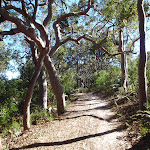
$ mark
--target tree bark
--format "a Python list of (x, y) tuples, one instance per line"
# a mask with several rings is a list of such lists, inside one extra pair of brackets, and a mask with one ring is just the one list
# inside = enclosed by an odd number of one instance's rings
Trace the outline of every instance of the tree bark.
[(0, 139), (0, 150), (2, 150), (1, 137)]
[(56, 97), (57, 101), (57, 111), (58, 115), (60, 115), (64, 113), (65, 111), (66, 104), (65, 103), (65, 94), (63, 93), (63, 89), (61, 85), (57, 76), (57, 75), (54, 65), (52, 63), (51, 58), (47, 55), (44, 60), (44, 63), (48, 72), (52, 88)]
[(140, 41), (140, 53), (139, 57), (138, 74), (139, 90), (139, 109), (141, 110), (145, 110), (147, 107), (147, 89), (146, 72), (147, 57), (146, 46), (146, 33), (145, 18), (145, 14), (143, 4), (144, 6), (144, 0), (138, 0), (137, 9), (138, 10), (139, 24)]
[[(122, 78), (121, 83), (122, 81), (122, 85), (126, 92), (127, 89), (128, 83), (128, 75), (127, 60), (127, 55), (122, 53), (121, 54), (121, 66)], [(124, 48), (123, 37), (122, 29), (120, 29), (119, 34), (119, 52), (124, 52)]]
[(43, 60), (45, 56), (45, 55), (42, 51), (42, 54), (40, 56), (35, 68), (35, 71), (29, 85), (29, 88), (28, 89), (26, 98), (24, 102), (24, 107), (23, 120), (23, 124), (24, 130), (29, 130), (30, 128), (30, 103), (32, 98), (33, 92), (34, 87), (38, 77), (40, 73), (41, 69), (43, 65)]
[[(43, 109), (47, 109), (47, 84), (46, 75), (44, 70), (44, 66), (43, 65), (40, 73), (40, 74), (38, 78), (39, 88), (39, 105), (44, 107), (43, 108)], [(38, 57), (37, 52), (37, 48), (34, 41), (30, 40), (31, 39), (26, 38), (26, 40), (29, 44), (31, 49), (32, 55), (32, 59), (34, 63), (35, 67), (36, 66)]]
[(44, 107), (42, 108), (46, 110), (47, 108), (47, 84), (46, 75), (44, 70), (44, 66), (42, 66), (40, 74), (38, 78), (39, 88), (39, 105)]

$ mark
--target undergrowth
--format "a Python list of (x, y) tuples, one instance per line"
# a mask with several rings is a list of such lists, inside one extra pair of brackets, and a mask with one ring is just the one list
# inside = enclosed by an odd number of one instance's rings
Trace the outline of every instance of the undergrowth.
[[(119, 120), (127, 130), (128, 134), (127, 139), (128, 140), (130, 141), (132, 145), (139, 145), (146, 148), (145, 150), (148, 148), (150, 148), (148, 143), (143, 141), (143, 140), (148, 141), (147, 139), (150, 139), (150, 111), (149, 109), (144, 111), (139, 111), (138, 98), (138, 96), (136, 92), (131, 92), (125, 93), (121, 92), (123, 93), (116, 93), (119, 95), (116, 95), (111, 98), (111, 102), (115, 111), (117, 111), (117, 115)], [(135, 150), (138, 150), (137, 146), (136, 146)], [(142, 142), (143, 143), (145, 144), (143, 146)], [(139, 149), (142, 150), (144, 149)]]

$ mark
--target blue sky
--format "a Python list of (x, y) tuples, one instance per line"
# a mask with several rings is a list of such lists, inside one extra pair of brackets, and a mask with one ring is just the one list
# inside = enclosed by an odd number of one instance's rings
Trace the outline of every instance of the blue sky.
[[(7, 78), (10, 80), (14, 78), (16, 78), (20, 75), (18, 71), (14, 71), (14, 72), (10, 70), (9, 69), (6, 73)], [(150, 31), (147, 32), (147, 36), (146, 47), (147, 51), (150, 51), (150, 45), (149, 47), (150, 43)], [(140, 41), (136, 42), (135, 46), (137, 46), (135, 48), (138, 56), (139, 52), (139, 42)], [(150, 27), (150, 23), (149, 23), (146, 25)]]
[[(8, 72), (7, 70), (6, 75), (9, 81), (10, 80), (16, 78), (21, 74), (17, 71), (15, 72), (9, 71)], [(149, 47), (150, 43), (150, 39), (148, 39), (146, 43), (147, 52), (148, 51), (150, 51), (150, 45)], [(139, 52), (139, 42), (137, 42), (136, 45), (137, 52)], [(149, 35), (150, 35), (150, 34), (149, 33)]]

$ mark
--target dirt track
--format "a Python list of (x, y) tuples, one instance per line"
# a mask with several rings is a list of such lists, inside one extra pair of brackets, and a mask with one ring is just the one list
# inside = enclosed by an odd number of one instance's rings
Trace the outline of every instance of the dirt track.
[(78, 95), (79, 99), (71, 104), (66, 113), (62, 116), (60, 120), (56, 120), (51, 123), (47, 123), (42, 125), (38, 125), (31, 128), (31, 131), (24, 134), (10, 143), (11, 149), (23, 149), (44, 150), (124, 150), (131, 147), (129, 143), (124, 140), (125, 132), (121, 130), (120, 124), (117, 120), (114, 112), (112, 112), (110, 105), (106, 101), (102, 100), (97, 96), (96, 96), (91, 93), (79, 93)]

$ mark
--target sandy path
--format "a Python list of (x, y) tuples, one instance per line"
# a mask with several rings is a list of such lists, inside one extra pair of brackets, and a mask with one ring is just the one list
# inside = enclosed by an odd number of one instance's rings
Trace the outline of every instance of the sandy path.
[(110, 107), (107, 102), (102, 100), (98, 97), (90, 93), (87, 94), (85, 93), (78, 94), (79, 98), (76, 102), (73, 102), (66, 112), (61, 118), (61, 120), (56, 120), (51, 123), (47, 123), (43, 125), (40, 125), (32, 127), (31, 131), (27, 133), (15, 140), (11, 144), (11, 149), (22, 149), (43, 150), (125, 150), (131, 146), (124, 140), (125, 132), (120, 130), (120, 123), (115, 119), (111, 119), (115, 114), (111, 111)]

